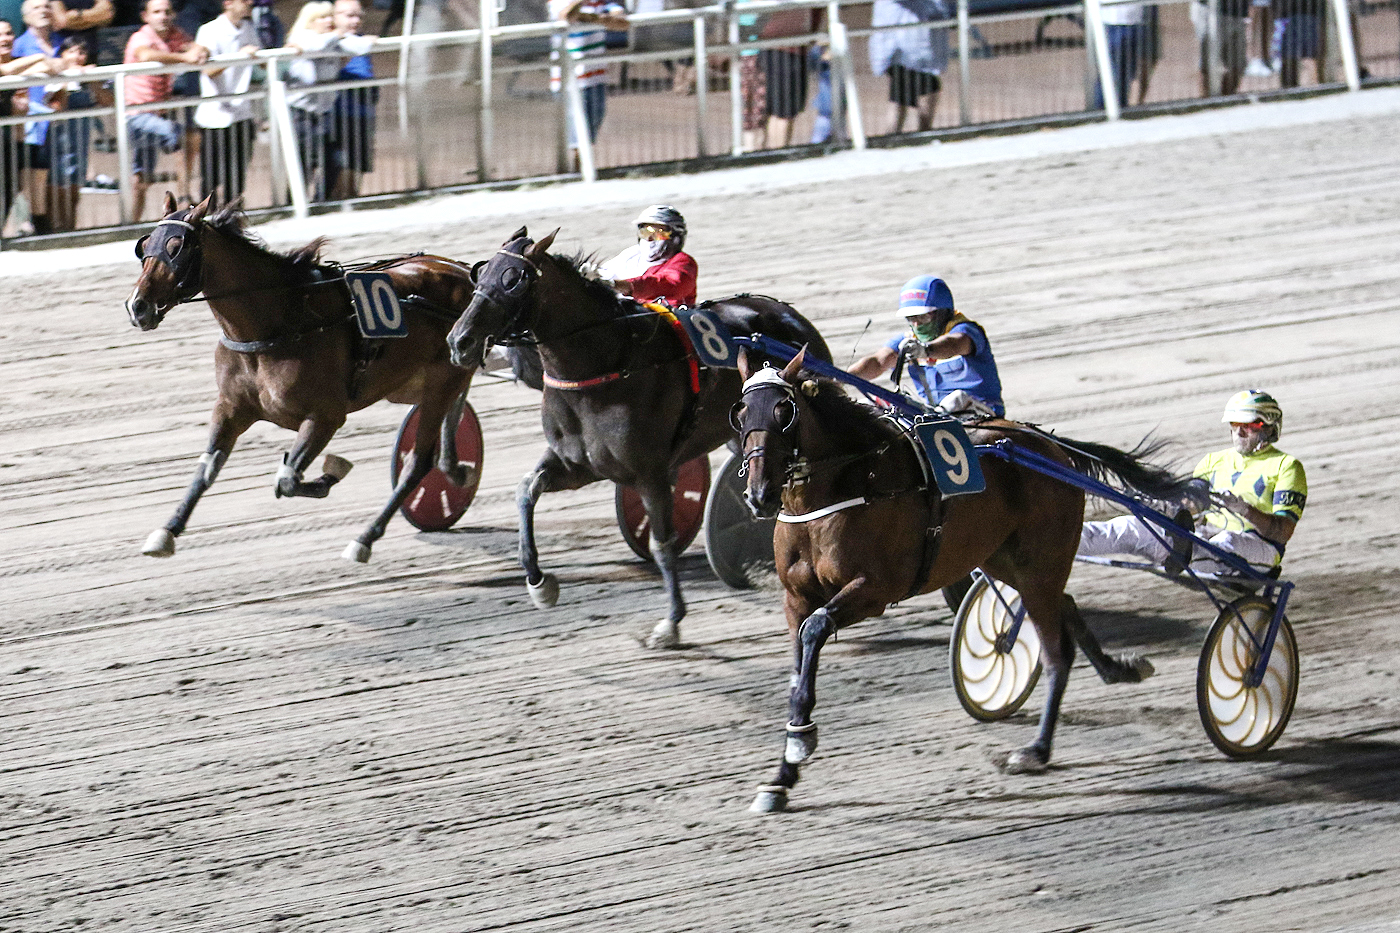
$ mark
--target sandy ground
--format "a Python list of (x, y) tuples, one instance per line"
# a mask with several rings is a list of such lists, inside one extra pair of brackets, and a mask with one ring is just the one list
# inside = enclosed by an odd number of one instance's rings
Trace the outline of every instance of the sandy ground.
[[(0, 330), (0, 576), (0, 930), (923, 930), (1400, 930), (1400, 792), (1395, 475), (1400, 354), (1400, 118), (1385, 114), (1024, 158), (746, 187), (690, 180), (685, 202), (705, 297), (749, 290), (782, 296), (818, 322), (842, 360), (890, 330), (896, 287), (910, 275), (936, 270), (993, 337), (1012, 414), (1074, 435), (1128, 446), (1152, 429), (1177, 441), (1180, 465), (1226, 442), (1217, 411), (1239, 387), (1269, 388), (1287, 409), (1283, 447), (1307, 463), (1313, 494), (1287, 559), (1303, 670), (1297, 711), (1279, 746), (1261, 762), (1230, 763), (1206, 741), (1194, 710), (1195, 665), (1210, 606), (1169, 583), (1093, 567), (1077, 571), (1071, 588), (1110, 647), (1149, 653), (1160, 675), (1140, 686), (1104, 687), (1081, 664), (1069, 687), (1053, 769), (1043, 777), (1001, 776), (991, 757), (1030, 738), (1035, 713), (981, 726), (961, 713), (947, 679), (948, 614), (935, 597), (915, 600), (845, 634), (822, 654), (821, 747), (785, 816), (755, 817), (745, 807), (780, 755), (788, 653), (775, 591), (730, 592), (712, 578), (698, 544), (683, 562), (690, 607), (683, 651), (652, 654), (636, 643), (665, 607), (654, 575), (631, 555), (615, 529), (610, 486), (546, 497), (538, 520), (544, 560), (565, 585), (557, 610), (530, 609), (514, 559), (513, 485), (542, 449), (533, 392), (482, 379), (472, 393), (488, 445), (482, 493), (456, 531), (424, 536), (397, 520), (367, 567), (337, 557), (387, 493), (387, 452), (403, 409), (381, 404), (354, 417), (330, 448), (361, 464), (327, 501), (273, 499), (273, 474), (290, 434), (260, 426), (246, 436), (169, 561), (141, 557), (140, 541), (168, 517), (204, 444), (215, 326), (200, 306), (178, 309), (154, 335), (135, 332), (119, 306), (136, 275), (128, 247), (4, 261), (9, 301)], [(561, 247), (618, 250), (638, 201), (576, 204), (563, 189), (522, 195), (520, 213), (404, 227), (385, 217), (316, 218), (339, 259), (418, 248), (483, 258), (520, 222), (539, 233), (562, 223)]]

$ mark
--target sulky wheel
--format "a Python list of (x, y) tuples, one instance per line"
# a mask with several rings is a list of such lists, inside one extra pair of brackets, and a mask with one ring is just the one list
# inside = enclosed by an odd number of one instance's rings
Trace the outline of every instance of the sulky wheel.
[(743, 453), (734, 453), (722, 466), (709, 494), (705, 509), (704, 526), (705, 542), (708, 562), (718, 578), (729, 587), (736, 589), (754, 588), (757, 580), (775, 571), (773, 541), (776, 519), (756, 518), (744, 500), (746, 479), (738, 473), (744, 462)]
[(1208, 632), (1198, 665), (1197, 686), (1198, 711), (1207, 736), (1226, 755), (1237, 759), (1255, 756), (1270, 748), (1286, 728), (1296, 701), (1299, 678), (1299, 662), (1295, 637), (1287, 618), (1282, 619), (1261, 683), (1250, 687), (1245, 681), (1257, 660), (1273, 616), (1274, 604), (1259, 596), (1246, 596), (1232, 602), (1222, 610)]
[[(455, 436), (459, 461), (473, 467), (473, 475), (466, 485), (459, 487), (450, 482), (445, 474), (435, 466), (399, 509), (404, 518), (421, 531), (433, 532), (449, 530), (468, 509), (476, 494), (480, 480), (483, 461), (483, 438), (478, 418), (469, 403), (465, 403)], [(420, 410), (414, 405), (404, 420), (397, 435), (391, 465), (391, 484), (396, 486), (401, 468), (413, 451)]]
[[(710, 470), (708, 456), (701, 456), (687, 462), (680, 467), (674, 483), (673, 496), (673, 523), (678, 538), (677, 554), (683, 552), (694, 540), (701, 530), (710, 482)], [(615, 508), (618, 525), (624, 539), (635, 554), (647, 561), (652, 560), (649, 545), (650, 522), (640, 495), (631, 487), (617, 485), (615, 493)]]
[(1012, 715), (1026, 702), (1037, 682), (1041, 671), (1039, 639), (1034, 627), (1027, 620), (1021, 625), (1014, 644), (1006, 645), (1003, 637), (1011, 628), (1017, 617), (1024, 619), (1025, 614), (1018, 592), (1008, 585), (996, 583), (979, 573), (957, 612), (950, 642), (950, 666), (953, 684), (960, 703), (973, 718), (982, 721), (995, 721)]

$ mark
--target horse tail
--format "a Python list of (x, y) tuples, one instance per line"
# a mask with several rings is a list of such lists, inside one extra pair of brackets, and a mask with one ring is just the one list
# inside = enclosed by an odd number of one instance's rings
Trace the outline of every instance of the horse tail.
[(1189, 489), (1191, 477), (1178, 475), (1163, 467), (1150, 463), (1148, 459), (1162, 452), (1169, 444), (1166, 440), (1147, 437), (1129, 452), (1108, 445), (1045, 435), (1062, 449), (1069, 457), (1075, 469), (1101, 481), (1115, 478), (1132, 491), (1152, 499), (1167, 500), (1179, 500)]
[(508, 347), (507, 352), (515, 379), (533, 389), (543, 390), (543, 365), (537, 348), (529, 343)]

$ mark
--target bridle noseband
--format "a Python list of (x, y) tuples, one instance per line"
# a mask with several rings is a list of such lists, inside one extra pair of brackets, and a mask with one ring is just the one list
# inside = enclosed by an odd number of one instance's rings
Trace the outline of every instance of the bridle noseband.
[[(153, 230), (136, 241), (135, 253), (138, 260), (155, 259), (170, 269), (175, 279), (175, 301), (158, 312), (161, 318), (175, 305), (192, 300), (202, 289), (202, 250), (193, 224), (172, 216), (159, 221)], [(170, 248), (175, 240), (174, 251)]]

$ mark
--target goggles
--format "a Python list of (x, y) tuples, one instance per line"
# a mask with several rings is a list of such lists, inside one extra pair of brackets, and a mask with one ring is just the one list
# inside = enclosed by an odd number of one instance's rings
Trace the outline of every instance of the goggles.
[(649, 241), (662, 240), (670, 240), (673, 236), (672, 230), (668, 227), (663, 225), (651, 223), (647, 223), (638, 225), (638, 235), (640, 239)]
[(1230, 426), (1232, 430), (1242, 430), (1247, 429), (1253, 431), (1257, 431), (1263, 428), (1266, 423), (1262, 420), (1256, 420), (1251, 422), (1231, 422)]

